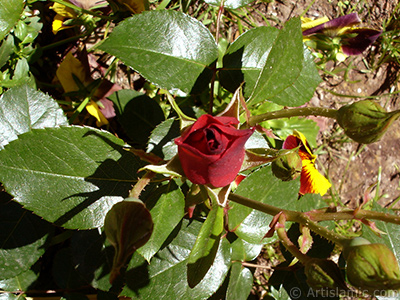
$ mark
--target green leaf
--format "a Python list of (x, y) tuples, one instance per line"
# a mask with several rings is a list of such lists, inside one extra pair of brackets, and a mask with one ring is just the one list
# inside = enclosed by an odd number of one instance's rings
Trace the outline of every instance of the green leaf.
[(2, 68), (6, 63), (9, 59), (11, 54), (14, 52), (14, 39), (12, 35), (8, 35), (6, 39), (4, 39), (0, 47), (0, 68)]
[(2, 1), (2, 4), (0, 6), (0, 40), (2, 40), (8, 33), (13, 27), (19, 19), (23, 11), (24, 5), (24, 1), (22, 0), (10, 0), (8, 1)]
[(155, 299), (164, 300), (174, 299), (197, 300), (208, 299), (222, 284), (227, 274), (231, 264), (230, 249), (229, 243), (226, 239), (222, 239), (213, 264), (206, 275), (200, 283), (192, 289), (188, 286), (187, 277), (187, 260), (201, 227), (202, 223), (195, 220), (189, 221), (183, 218), (183, 221), (175, 230), (171, 237), (172, 241), (168, 244), (154, 256), (149, 264), (136, 252), (133, 257), (126, 273), (126, 286), (120, 296), (126, 296), (138, 299), (146, 299), (151, 300)]
[(146, 204), (150, 211), (154, 224), (153, 233), (148, 242), (142, 247), (138, 251), (148, 262), (160, 248), (173, 230), (179, 223), (182, 219), (185, 213), (185, 199), (182, 192), (175, 182), (171, 180), (168, 184), (163, 186), (151, 194), (150, 198), (146, 200)]
[(271, 120), (262, 123), (267, 127), (274, 130), (274, 133), (284, 140), (288, 136), (293, 134), (293, 130), (297, 130), (304, 134), (311, 147), (315, 148), (317, 145), (316, 139), (319, 132), (319, 127), (315, 121), (307, 118), (291, 117), (293, 118), (287, 118)]
[(314, 57), (308, 49), (304, 47), (304, 57), (303, 64), (301, 72), (299, 76), (294, 83), (281, 92), (268, 100), (284, 106), (290, 106), (295, 107), (300, 106), (309, 101), (313, 95), (317, 87), (322, 81), (314, 62)]
[(256, 258), (260, 253), (263, 247), (263, 244), (251, 244), (239, 238), (238, 238), (231, 244), (232, 252), (232, 260), (235, 261), (250, 261), (256, 259)]
[(211, 5), (220, 7), (222, 4), (225, 9), (235, 10), (236, 9), (247, 5), (254, 1), (255, 0), (228, 0), (224, 1), (212, 0), (205, 0), (204, 2)]
[[(234, 192), (242, 196), (284, 209), (295, 209), (298, 196), (299, 184), (299, 180), (284, 182), (273, 176), (270, 166), (259, 169), (250, 175), (241, 182), (238, 189)], [(262, 243), (263, 238), (269, 229), (269, 225), (272, 220), (273, 216), (252, 209), (236, 203), (231, 203), (232, 209), (228, 210), (229, 218), (229, 226), (230, 230), (234, 230), (235, 234), (249, 243), (258, 244)]]
[(195, 287), (204, 277), (213, 263), (219, 246), (224, 224), (224, 209), (218, 205), (214, 205), (210, 211), (199, 233), (195, 243), (188, 259), (188, 283), (191, 288)]
[(300, 27), (301, 22), (299, 18), (293, 18), (286, 23), (284, 28), (279, 33), (264, 65), (260, 74), (257, 79), (256, 84), (248, 100), (249, 104), (254, 104), (273, 97), (293, 84), (299, 76), (303, 66), (303, 62), (304, 58), (303, 49), (302, 35)]
[(164, 115), (162, 110), (156, 101), (144, 94), (133, 90), (121, 90), (114, 93), (108, 98), (112, 100), (116, 109), (117, 117), (130, 139), (132, 139), (132, 143), (138, 145), (143, 148), (147, 142), (151, 132), (156, 126), (164, 120)]
[(86, 127), (71, 126), (67, 127), (39, 129), (35, 129), (22, 135), (16, 140), (7, 145), (4, 150), (0, 151), (0, 180), (4, 185), (7, 191), (14, 196), (16, 201), (45, 219), (65, 228), (80, 229), (88, 229), (102, 226), (106, 214), (114, 204), (128, 196), (128, 192), (136, 180), (137, 170), (141, 167), (139, 159), (129, 152), (123, 149), (124, 142), (107, 132)]
[(253, 275), (249, 269), (242, 266), (241, 262), (234, 262), (232, 265), (230, 275), (228, 287), (226, 297), (227, 300), (239, 300), (243, 299), (244, 300), (248, 299), (250, 293), (253, 285)]
[(253, 91), (259, 76), (277, 37), (279, 33), (279, 30), (273, 27), (258, 27), (245, 32), (239, 36), (229, 47), (223, 59), (223, 68), (219, 73), (220, 82), (225, 88), (234, 93), (239, 86), (245, 81), (244, 92), (244, 96), (248, 97)]
[(13, 201), (11, 201), (11, 197), (5, 192), (0, 192), (0, 227), (2, 228), (0, 232), (0, 279), (10, 279), (21, 274), (30, 268), (44, 253), (46, 249), (46, 243), (54, 228), (48, 223), (24, 209), (20, 205)]
[(166, 160), (172, 159), (177, 153), (177, 146), (174, 142), (174, 139), (180, 136), (179, 120), (171, 118), (159, 124), (151, 134), (149, 139), (147, 151), (152, 152), (162, 158)]
[(234, 92), (244, 80), (244, 97), (250, 97), (248, 105), (252, 105), (267, 99), (275, 102), (293, 106), (301, 105), (310, 99), (316, 86), (320, 81), (311, 55), (303, 53), (302, 35), (299, 26), (298, 20), (294, 19), (286, 24), (282, 31), (272, 27), (259, 27), (248, 31), (241, 35), (228, 49), (223, 59), (223, 69), (219, 72), (221, 84), (230, 91)]
[(148, 80), (165, 89), (178, 89), (186, 93), (196, 90), (202, 90), (209, 82), (213, 72), (208, 66), (217, 60), (218, 53), (217, 46), (213, 37), (208, 29), (198, 21), (180, 12), (169, 10), (161, 10), (159, 11), (147, 11), (127, 19), (122, 22), (115, 28), (110, 36), (99, 48), (119, 58), (138, 72)]
[(1, 280), (0, 281), (0, 290), (7, 291), (7, 292), (24, 291), (24, 292), (28, 290), (35, 282), (38, 279), (39, 275), (34, 271), (30, 269), (12, 278)]
[(32, 129), (36, 129), (48, 127), (55, 127), (61, 125), (67, 125), (68, 122), (63, 112), (56, 101), (50, 97), (25, 85), (13, 88), (5, 92), (0, 98), (0, 150), (5, 145), (13, 140), (17, 139), (18, 135), (29, 131)]

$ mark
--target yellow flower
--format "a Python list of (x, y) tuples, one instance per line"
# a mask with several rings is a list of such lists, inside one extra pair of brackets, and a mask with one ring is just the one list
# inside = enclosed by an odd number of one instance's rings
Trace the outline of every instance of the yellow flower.
[(77, 17), (77, 13), (72, 9), (61, 4), (55, 2), (50, 8), (56, 12), (56, 16), (55, 16), (52, 24), (52, 28), (53, 34), (57, 34), (60, 30), (68, 29), (74, 26), (65, 26), (63, 22), (67, 19), (75, 18)]
[[(76, 82), (75, 79), (79, 80), (83, 86), (88, 86), (93, 80), (90, 76), (88, 70), (87, 71), (81, 61), (74, 57), (70, 51), (64, 59), (57, 70), (56, 75), (63, 88), (66, 93), (79, 91), (79, 87)], [(86, 106), (87, 112), (97, 119), (96, 125), (100, 127), (109, 123), (101, 111), (99, 106), (95, 101), (91, 100)]]
[(314, 20), (309, 18), (306, 18), (302, 17), (301, 20), (302, 23), (301, 26), (302, 31), (304, 31), (315, 27), (321, 24), (325, 23), (329, 21), (329, 18), (325, 16), (326, 17), (319, 18)]
[(88, 112), (90, 114), (97, 119), (96, 124), (99, 127), (109, 124), (108, 120), (105, 118), (98, 105), (95, 101), (91, 100), (90, 99), (90, 103), (86, 105), (86, 109)]
[(315, 164), (316, 156), (313, 154), (305, 137), (301, 132), (294, 130), (293, 135), (288, 136), (284, 142), (283, 147), (285, 149), (291, 149), (299, 147), (299, 154), (302, 160), (302, 169), (300, 177), (300, 189), (299, 193), (302, 195), (309, 193), (313, 193), (317, 194), (324, 195), (331, 186), (330, 182), (315, 168)]

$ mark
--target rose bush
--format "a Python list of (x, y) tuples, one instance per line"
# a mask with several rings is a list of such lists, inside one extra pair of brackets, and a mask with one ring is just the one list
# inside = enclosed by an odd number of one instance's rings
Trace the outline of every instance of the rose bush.
[(240, 123), (235, 117), (214, 117), (207, 114), (201, 116), (196, 122), (183, 132), (182, 136), (176, 139), (175, 142), (178, 146), (178, 153), (181, 164), (186, 177), (192, 182), (198, 184), (210, 184), (214, 187), (222, 187), (231, 183), (235, 178), (240, 170), (244, 157), (245, 152), (244, 145), (255, 129), (238, 130), (235, 125)]

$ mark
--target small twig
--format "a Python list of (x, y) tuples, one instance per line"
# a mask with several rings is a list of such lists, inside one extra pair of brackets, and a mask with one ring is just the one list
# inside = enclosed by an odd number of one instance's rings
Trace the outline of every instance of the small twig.
[(259, 268), (266, 269), (271, 269), (269, 270), (273, 269), (269, 266), (265, 265), (259, 265), (251, 263), (245, 262), (241, 262), (242, 266), (248, 267)]

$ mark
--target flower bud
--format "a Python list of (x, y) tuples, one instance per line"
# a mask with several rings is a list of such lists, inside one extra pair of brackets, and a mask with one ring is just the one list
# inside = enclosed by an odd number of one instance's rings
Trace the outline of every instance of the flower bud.
[(302, 168), (302, 162), (301, 158), (297, 152), (291, 152), (274, 160), (271, 165), (273, 174), (278, 178), (284, 181), (287, 181), (295, 179), (301, 174)]
[(345, 245), (342, 253), (344, 258), (347, 260), (347, 258), (351, 249), (355, 246), (366, 245), (366, 244), (370, 244), (372, 243), (368, 240), (362, 237), (354, 237), (356, 238), (349, 239)]
[(317, 258), (313, 258), (305, 263), (305, 274), (307, 278), (307, 284), (312, 288), (317, 291), (320, 289), (329, 288), (337, 290), (349, 290), (346, 284), (339, 268), (337, 264), (330, 260)]
[(400, 116), (400, 111), (388, 112), (376, 102), (369, 100), (362, 100), (364, 101), (359, 101), (352, 104), (341, 107), (338, 111), (337, 120), (339, 124), (344, 130), (347, 136), (348, 136), (357, 142), (366, 144), (375, 142), (380, 139), (392, 122)]
[(348, 249), (347, 264), (346, 270), (348, 281), (354, 286), (369, 293), (374, 294), (381, 291), (387, 290), (400, 289), (400, 272), (398, 263), (392, 251), (385, 244), (365, 244), (363, 245), (353, 246)]
[(114, 204), (105, 217), (104, 229), (108, 240), (114, 246), (115, 250), (113, 265), (110, 276), (110, 281), (111, 283), (119, 276), (121, 268), (125, 265), (129, 257), (139, 248), (146, 244), (152, 234), (153, 228), (153, 222), (150, 212), (146, 207), (144, 203), (138, 199), (132, 198), (126, 198), (125, 200)]

